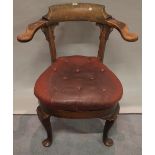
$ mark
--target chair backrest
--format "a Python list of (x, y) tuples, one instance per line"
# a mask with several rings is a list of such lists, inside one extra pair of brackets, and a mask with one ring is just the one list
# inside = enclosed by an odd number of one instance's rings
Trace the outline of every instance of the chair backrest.
[(55, 5), (49, 7), (49, 10), (47, 15), (43, 16), (43, 19), (49, 21), (49, 25), (48, 23), (49, 28), (43, 28), (43, 32), (45, 33), (46, 37), (49, 42), (52, 62), (56, 60), (56, 50), (54, 40), (54, 28), (56, 24), (60, 22), (71, 21), (86, 21), (95, 22), (100, 26), (101, 30), (100, 37), (100, 41), (98, 53), (98, 58), (101, 60), (103, 60), (105, 45), (107, 39), (110, 32), (111, 28), (107, 26), (103, 26), (101, 25), (106, 24), (105, 20), (112, 17), (105, 12), (105, 7), (104, 5), (85, 3), (73, 3), (69, 4), (65, 4)]
[(56, 59), (56, 49), (55, 44), (54, 29), (56, 25), (60, 22), (71, 21), (85, 21), (96, 22), (97, 26), (98, 24), (100, 28), (100, 40), (98, 53), (98, 57), (100, 61), (102, 61), (104, 56), (104, 53), (106, 42), (112, 29), (115, 28), (119, 31), (124, 40), (129, 41), (135, 41), (139, 38), (136, 34), (128, 32), (128, 28), (126, 24), (115, 19), (110, 15), (106, 13), (104, 5), (95, 4), (87, 3), (70, 3), (68, 4), (63, 4), (50, 6), (49, 9), (48, 13), (44, 16), (38, 21), (34, 23), (28, 25), (28, 26), (25, 32), (17, 36), (17, 40), (21, 42), (26, 42), (31, 40), (38, 29), (41, 28), (45, 35), (47, 40), (49, 43), (51, 58), (51, 59), (53, 63)]

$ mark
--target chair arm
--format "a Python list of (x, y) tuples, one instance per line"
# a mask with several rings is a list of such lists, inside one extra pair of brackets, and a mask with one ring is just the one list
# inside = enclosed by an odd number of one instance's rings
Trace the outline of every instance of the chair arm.
[(112, 18), (113, 19), (107, 19), (106, 21), (109, 26), (117, 29), (120, 33), (123, 39), (130, 42), (133, 42), (138, 40), (138, 35), (135, 33), (130, 33), (128, 28), (126, 24), (122, 22)]
[(31, 40), (32, 40), (32, 39), (34, 35), (37, 31), (38, 30), (42, 27), (48, 22), (45, 20), (40, 19), (40, 20), (37, 21), (33, 23), (28, 25), (25, 32), (22, 33), (17, 36), (17, 40), (20, 42), (27, 42)]

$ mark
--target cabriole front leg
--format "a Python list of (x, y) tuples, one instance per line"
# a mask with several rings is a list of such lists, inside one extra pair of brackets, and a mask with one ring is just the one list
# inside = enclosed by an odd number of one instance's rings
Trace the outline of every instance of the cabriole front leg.
[(106, 120), (103, 132), (103, 143), (107, 146), (109, 147), (113, 145), (113, 140), (110, 138), (108, 136), (109, 131), (113, 125), (117, 118), (117, 116), (119, 113), (120, 108), (119, 104), (118, 104), (115, 110), (115, 111), (112, 116), (108, 119), (106, 119)]
[(40, 106), (39, 107), (38, 105), (37, 110), (38, 117), (45, 129), (47, 133), (47, 138), (46, 139), (42, 141), (43, 146), (45, 147), (49, 147), (52, 143), (52, 129), (50, 121), (50, 115), (46, 113), (42, 110)]
[(108, 136), (109, 131), (114, 123), (115, 120), (106, 120), (103, 132), (103, 143), (107, 146), (109, 147), (113, 145), (113, 140), (110, 138)]

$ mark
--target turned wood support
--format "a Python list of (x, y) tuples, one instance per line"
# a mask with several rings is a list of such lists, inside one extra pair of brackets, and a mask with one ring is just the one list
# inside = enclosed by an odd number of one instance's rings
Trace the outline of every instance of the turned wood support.
[(51, 58), (51, 62), (55, 62), (56, 58), (56, 53), (55, 38), (54, 31), (55, 27), (59, 24), (56, 23), (49, 26), (49, 24), (47, 27), (43, 27), (42, 30), (44, 32), (47, 42), (48, 40), (49, 45)]
[(106, 43), (108, 39), (109, 35), (112, 30), (113, 29), (109, 27), (109, 26), (101, 24), (97, 24), (100, 28), (100, 33), (99, 40), (100, 38), (99, 46), (98, 55), (98, 59), (102, 62), (104, 58), (104, 55)]
[(43, 111), (39, 105), (37, 108), (37, 111), (38, 117), (45, 129), (47, 133), (47, 138), (46, 139), (42, 141), (43, 146), (48, 147), (52, 144), (52, 129), (50, 121), (50, 116), (52, 116), (48, 114)]

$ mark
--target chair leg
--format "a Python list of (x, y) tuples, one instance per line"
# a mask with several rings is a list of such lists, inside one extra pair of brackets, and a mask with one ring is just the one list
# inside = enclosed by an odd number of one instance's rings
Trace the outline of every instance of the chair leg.
[(113, 141), (110, 137), (109, 139), (108, 136), (109, 131), (114, 123), (116, 121), (114, 120), (106, 120), (103, 132), (103, 143), (107, 146), (109, 147), (113, 145)]
[(114, 113), (113, 114), (109, 119), (106, 119), (106, 120), (103, 132), (103, 143), (107, 146), (109, 147), (113, 145), (113, 140), (110, 138), (108, 136), (109, 131), (113, 125), (117, 118), (117, 116), (119, 113), (120, 108), (119, 103), (118, 103)]
[(39, 107), (38, 105), (37, 110), (38, 117), (40, 121), (44, 127), (47, 133), (47, 138), (46, 139), (42, 141), (42, 145), (45, 147), (49, 147), (52, 143), (52, 129), (50, 121), (50, 115), (46, 113), (42, 110), (40, 106)]

